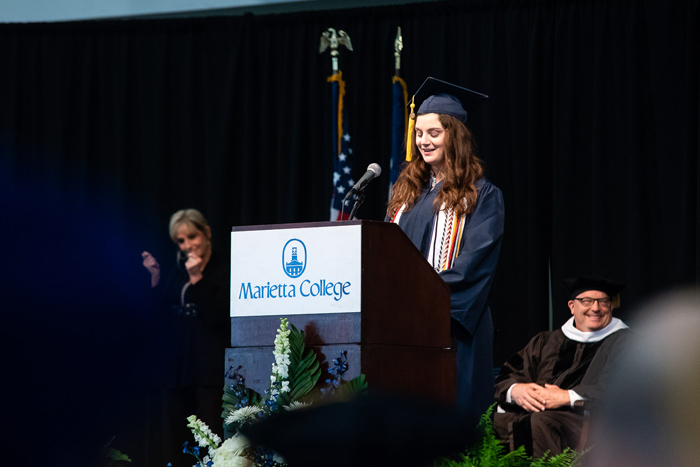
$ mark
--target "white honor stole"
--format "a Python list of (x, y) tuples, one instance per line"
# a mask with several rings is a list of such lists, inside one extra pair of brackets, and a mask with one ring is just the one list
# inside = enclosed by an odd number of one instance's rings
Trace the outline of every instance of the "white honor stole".
[[(460, 216), (456, 216), (453, 208), (445, 208), (444, 204), (436, 214), (434, 218), (430, 248), (427, 259), (436, 272), (444, 271), (451, 268), (459, 253), (466, 219), (466, 213)], [(397, 212), (390, 221), (399, 225), (401, 216), (405, 209), (404, 204)]]

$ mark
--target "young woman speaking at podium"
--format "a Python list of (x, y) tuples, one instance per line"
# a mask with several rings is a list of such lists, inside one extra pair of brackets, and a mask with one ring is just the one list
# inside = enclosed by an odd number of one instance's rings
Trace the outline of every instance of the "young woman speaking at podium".
[(387, 211), (388, 220), (397, 223), (449, 286), (451, 291), (452, 334), (457, 346), (457, 403), (474, 415), (482, 415), (495, 399), (492, 367), (493, 329), (488, 297), (499, 255), (504, 225), (504, 205), (501, 191), (483, 176), (483, 162), (475, 155), (475, 144), (470, 130), (466, 127), (467, 115), (475, 110), (488, 96), (429, 77), (414, 95), (414, 104), (423, 100), (415, 116), (412, 102), (407, 147), (407, 161), (393, 188)]

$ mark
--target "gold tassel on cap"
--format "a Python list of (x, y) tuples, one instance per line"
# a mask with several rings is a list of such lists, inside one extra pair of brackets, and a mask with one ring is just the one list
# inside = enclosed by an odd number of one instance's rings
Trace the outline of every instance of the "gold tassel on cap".
[(415, 123), (416, 116), (414, 112), (415, 105), (414, 101), (416, 96), (413, 96), (410, 104), (411, 112), (409, 117), (409, 121), (406, 140), (406, 161), (410, 162), (412, 158), (412, 142), (413, 134)]
[(612, 297), (611, 301), (613, 305), (615, 308), (619, 308), (620, 306), (620, 295), (619, 293)]

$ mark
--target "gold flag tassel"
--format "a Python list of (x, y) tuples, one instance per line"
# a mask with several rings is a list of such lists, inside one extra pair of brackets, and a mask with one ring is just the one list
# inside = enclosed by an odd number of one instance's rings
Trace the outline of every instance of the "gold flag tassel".
[(413, 96), (411, 101), (410, 108), (411, 109), (408, 126), (407, 132), (406, 145), (406, 161), (409, 162), (412, 160), (412, 141), (415, 124), (415, 120), (416, 116), (414, 112), (415, 104), (415, 96)]
[(338, 106), (337, 115), (337, 132), (338, 136), (337, 141), (337, 149), (336, 158), (341, 152), (341, 140), (343, 136), (343, 119), (342, 121), (345, 90), (345, 82), (342, 77), (342, 71), (338, 71), (338, 72), (327, 78), (327, 82), (338, 82), (339, 84)]

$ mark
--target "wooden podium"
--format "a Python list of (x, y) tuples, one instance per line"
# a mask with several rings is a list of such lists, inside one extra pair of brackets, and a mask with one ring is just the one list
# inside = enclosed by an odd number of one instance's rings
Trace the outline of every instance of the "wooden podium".
[(328, 378), (328, 368), (342, 351), (346, 352), (349, 367), (343, 379), (348, 380), (365, 373), (369, 387), (425, 397), (445, 402), (455, 402), (455, 351), (451, 349), (449, 288), (396, 224), (372, 221), (348, 221), (277, 225), (233, 227), (231, 242), (231, 348), (226, 350), (226, 366), (235, 368), (245, 379), (247, 386), (261, 393), (268, 388), (273, 360), (273, 342), (282, 316), (305, 333), (307, 345), (313, 346), (322, 363), (323, 372), (320, 383)]

